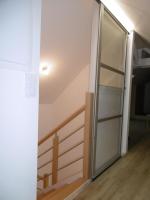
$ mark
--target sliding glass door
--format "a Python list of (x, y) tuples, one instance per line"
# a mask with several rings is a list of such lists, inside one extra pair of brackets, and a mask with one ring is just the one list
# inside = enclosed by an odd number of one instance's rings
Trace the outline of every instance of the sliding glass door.
[(109, 13), (104, 8), (101, 9), (101, 13), (100, 44), (98, 60), (98, 76), (96, 84), (97, 84), (96, 107), (95, 127), (94, 146), (94, 156), (93, 177), (97, 176), (100, 173), (107, 167), (120, 157), (121, 136), (122, 130), (123, 105), (124, 93), (125, 67), (126, 48), (127, 38), (127, 33)]

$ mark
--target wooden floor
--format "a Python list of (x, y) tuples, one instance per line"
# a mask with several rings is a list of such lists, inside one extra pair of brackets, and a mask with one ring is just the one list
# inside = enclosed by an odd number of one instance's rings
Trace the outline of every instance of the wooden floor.
[(85, 191), (80, 194), (76, 199), (77, 200), (150, 200), (150, 138), (147, 138), (132, 148), (126, 156), (118, 161), (111, 167), (107, 170), (86, 188)]

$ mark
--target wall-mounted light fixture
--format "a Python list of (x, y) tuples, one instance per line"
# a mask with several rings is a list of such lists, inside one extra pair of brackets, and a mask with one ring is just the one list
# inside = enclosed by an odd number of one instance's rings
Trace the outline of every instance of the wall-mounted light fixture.
[(48, 76), (51, 72), (53, 67), (53, 64), (49, 63), (41, 63), (40, 68), (40, 74), (44, 76)]

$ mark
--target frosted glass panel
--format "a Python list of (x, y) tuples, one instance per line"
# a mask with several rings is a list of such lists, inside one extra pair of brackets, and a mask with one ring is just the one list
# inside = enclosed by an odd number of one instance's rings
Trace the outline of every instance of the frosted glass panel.
[(100, 79), (99, 84), (106, 86), (110, 86), (114, 87), (123, 88), (124, 84), (124, 76), (121, 75), (109, 70), (102, 68), (101, 67), (100, 74)]
[(116, 22), (109, 13), (108, 14), (105, 10), (102, 14), (102, 25), (100, 35), (101, 39), (100, 52), (101, 52), (99, 60), (101, 64), (99, 66), (100, 73), (97, 81), (98, 93), (97, 91), (96, 118), (95, 149), (94, 177), (95, 177), (105, 169), (111, 165), (115, 160), (119, 158), (120, 154), (121, 135), (122, 129), (122, 124), (123, 106), (124, 90), (125, 68), (126, 50), (127, 34)]
[(121, 130), (121, 121), (123, 121), (119, 118), (120, 119), (115, 119), (99, 123), (97, 127), (97, 131), (96, 150), (96, 157), (95, 170), (105, 167), (106, 164), (107, 166), (107, 163), (119, 155), (120, 142)]
[(122, 113), (122, 89), (119, 88), (100, 86), (99, 89), (100, 90), (99, 95), (99, 100), (98, 105), (99, 103), (98, 110), (98, 119), (114, 116), (119, 115)]
[(101, 52), (101, 62), (114, 68), (124, 71), (124, 57), (126, 38), (126, 34), (112, 18), (109, 14), (105, 12), (103, 21), (102, 26), (102, 38), (101, 43), (102, 41)]

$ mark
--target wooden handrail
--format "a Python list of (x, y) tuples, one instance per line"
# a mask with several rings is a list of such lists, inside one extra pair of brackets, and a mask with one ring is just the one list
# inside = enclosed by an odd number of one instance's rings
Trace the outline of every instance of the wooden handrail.
[(38, 142), (38, 145), (41, 145), (43, 143), (53, 135), (56, 133), (62, 128), (75, 118), (85, 110), (86, 106), (84, 104), (82, 107), (75, 112), (69, 117), (65, 120), (58, 126), (54, 129), (42, 139)]
[[(56, 184), (58, 181), (58, 175), (59, 171), (72, 165), (80, 160), (83, 160), (83, 179), (86, 180), (90, 178), (90, 159), (91, 145), (92, 125), (92, 117), (93, 109), (92, 111), (93, 99), (93, 95), (92, 93), (88, 93), (87, 92), (85, 105), (81, 107), (69, 117), (65, 120), (58, 126), (54, 129), (41, 140), (40, 140), (38, 144), (40, 145), (47, 141), (51, 136), (55, 136), (53, 138), (53, 144), (48, 149), (41, 153), (38, 157), (39, 158), (46, 154), (47, 152), (52, 151), (52, 159), (50, 153), (50, 160), (39, 167), (38, 166), (38, 170), (44, 167), (49, 164), (52, 164), (51, 174), (46, 174), (43, 176), (39, 176), (38, 174), (38, 181), (42, 180), (44, 188), (47, 188), (49, 184), (49, 176), (52, 176), (52, 185)], [(60, 139), (58, 135), (58, 131), (62, 129), (64, 127), (83, 112), (84, 112), (84, 123), (83, 123), (79, 126), (73, 130), (68, 135), (61, 139)], [(83, 155), (68, 163), (62, 166), (58, 165), (59, 158), (77, 147), (82, 144), (83, 144)], [(84, 139), (74, 145), (68, 149), (60, 153), (59, 150), (60, 145), (69, 138), (83, 128), (84, 134)]]

